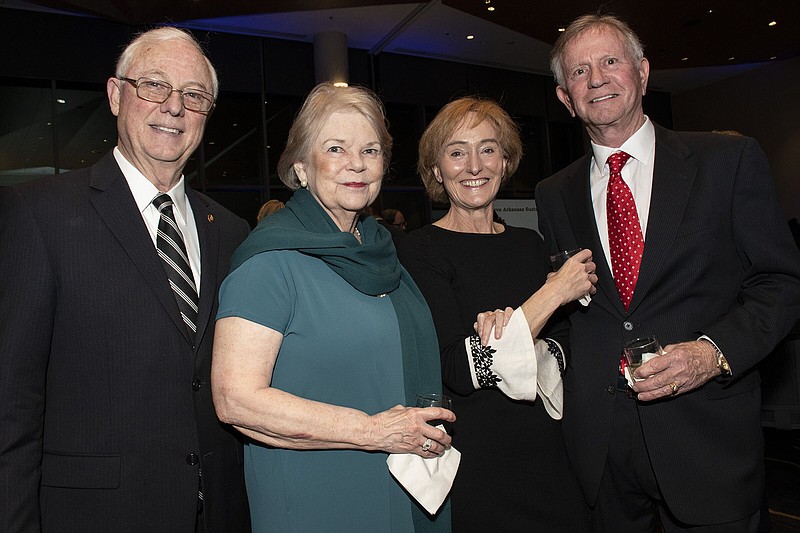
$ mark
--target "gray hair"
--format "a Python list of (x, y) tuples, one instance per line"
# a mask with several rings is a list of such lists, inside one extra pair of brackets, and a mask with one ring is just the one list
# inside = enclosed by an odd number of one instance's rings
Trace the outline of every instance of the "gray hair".
[(364, 116), (377, 133), (383, 159), (383, 172), (385, 173), (391, 160), (392, 139), (388, 129), (383, 104), (371, 90), (358, 86), (336, 87), (330, 82), (325, 82), (318, 85), (310, 92), (298, 113), (290, 129), (285, 147), (277, 166), (277, 172), (282, 182), (291, 190), (297, 190), (301, 185), (293, 165), (299, 161), (305, 162), (310, 155), (314, 141), (326, 122), (332, 114), (345, 110), (353, 110)]
[(550, 67), (557, 84), (564, 87), (566, 80), (563, 62), (567, 46), (580, 35), (589, 30), (604, 26), (616, 31), (624, 38), (631, 58), (638, 64), (644, 57), (644, 48), (639, 38), (627, 23), (613, 15), (587, 14), (575, 19), (557, 39), (551, 51), (550, 58)]
[(152, 45), (166, 41), (177, 40), (187, 43), (194, 47), (205, 60), (211, 79), (212, 86), (211, 91), (216, 99), (218, 95), (219, 86), (217, 72), (210, 61), (205, 54), (198, 41), (187, 31), (174, 27), (168, 26), (164, 26), (141, 33), (131, 42), (127, 46), (119, 57), (116, 67), (115, 76), (118, 78), (126, 77), (131, 64), (136, 58), (148, 45)]

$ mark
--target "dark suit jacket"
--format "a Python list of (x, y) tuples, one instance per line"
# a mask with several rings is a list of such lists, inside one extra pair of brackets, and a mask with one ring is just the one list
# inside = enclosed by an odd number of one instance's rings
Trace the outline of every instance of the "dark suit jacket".
[(217, 421), (211, 397), (210, 370), (218, 287), (228, 270), (230, 256), (249, 231), (246, 223), (210, 199), (186, 187), (199, 233), (202, 266), (197, 340), (193, 348), (152, 241), (119, 167), (110, 153), (94, 166), (0, 191), (0, 473), (0, 532), (37, 531), (52, 532), (193, 532), (197, 512), (198, 472), (201, 467), (205, 504), (201, 517), (208, 532), (249, 531), (249, 518), (243, 479), (241, 445), (230, 428)]
[(588, 308), (577, 306), (571, 316), (571, 365), (565, 377), (565, 409), (563, 427), (569, 454), (590, 505), (595, 503), (610, 441), (619, 360), (623, 343), (638, 337), (656, 335), (663, 345), (696, 339), (706, 333), (726, 355), (736, 377), (730, 382), (713, 380), (697, 390), (662, 401), (638, 404), (641, 422), (652, 465), (667, 504), (679, 520), (692, 524), (728, 522), (755, 512), (761, 500), (764, 476), (762, 435), (760, 424), (760, 378), (755, 367), (800, 318), (800, 255), (792, 242), (774, 192), (765, 155), (753, 139), (706, 133), (678, 133), (656, 126), (655, 166), (650, 211), (638, 283), (628, 312), (624, 311), (601, 245), (590, 197), (589, 172), (591, 153), (538, 185), (536, 193), (540, 225), (551, 252), (580, 247), (592, 249), (599, 279), (597, 292)]

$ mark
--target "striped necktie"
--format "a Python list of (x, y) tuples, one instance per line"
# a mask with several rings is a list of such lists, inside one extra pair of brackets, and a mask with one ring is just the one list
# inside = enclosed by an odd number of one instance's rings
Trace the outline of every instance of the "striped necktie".
[(154, 206), (159, 210), (160, 216), (157, 232), (156, 245), (158, 254), (162, 261), (171, 287), (175, 295), (182, 318), (188, 329), (190, 338), (194, 341), (198, 311), (198, 296), (183, 239), (177, 225), (173, 210), (173, 202), (169, 195), (161, 193), (153, 201)]

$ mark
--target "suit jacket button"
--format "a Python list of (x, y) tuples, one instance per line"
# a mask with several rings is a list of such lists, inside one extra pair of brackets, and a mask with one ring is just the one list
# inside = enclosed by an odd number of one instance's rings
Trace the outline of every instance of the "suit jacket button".
[(192, 383), (192, 389), (195, 391), (199, 391), (202, 387), (202, 382), (199, 380), (193, 380)]
[(199, 459), (197, 455), (193, 453), (189, 453), (191, 454), (187, 455), (186, 460), (187, 464), (191, 465), (192, 466), (196, 465), (199, 461)]
[(610, 394), (615, 394), (616, 392), (616, 387), (612, 385), (610, 385), (606, 388), (606, 392), (607, 392)]
[(629, 321), (625, 321), (624, 323), (623, 321), (623, 328), (627, 331), (631, 331), (635, 328), (634, 327), (633, 323)]

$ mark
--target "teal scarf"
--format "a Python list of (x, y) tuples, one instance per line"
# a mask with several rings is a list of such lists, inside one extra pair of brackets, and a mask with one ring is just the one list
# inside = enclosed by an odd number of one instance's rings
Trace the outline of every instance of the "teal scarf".
[[(441, 376), (438, 343), (430, 312), (424, 299), (408, 273), (400, 266), (390, 233), (369, 216), (361, 218), (357, 226), (361, 234), (361, 245), (351, 233), (341, 231), (312, 195), (306, 189), (298, 189), (284, 208), (263, 219), (236, 251), (231, 260), (231, 272), (248, 259), (262, 252), (278, 250), (293, 250), (303, 254), (318, 258), (358, 291), (371, 296), (389, 295), (399, 323), (403, 364), (406, 405), (413, 406), (419, 392), (441, 391)], [(448, 501), (433, 521), (417, 504), (413, 506), (416, 531), (449, 531), (450, 522)]]

